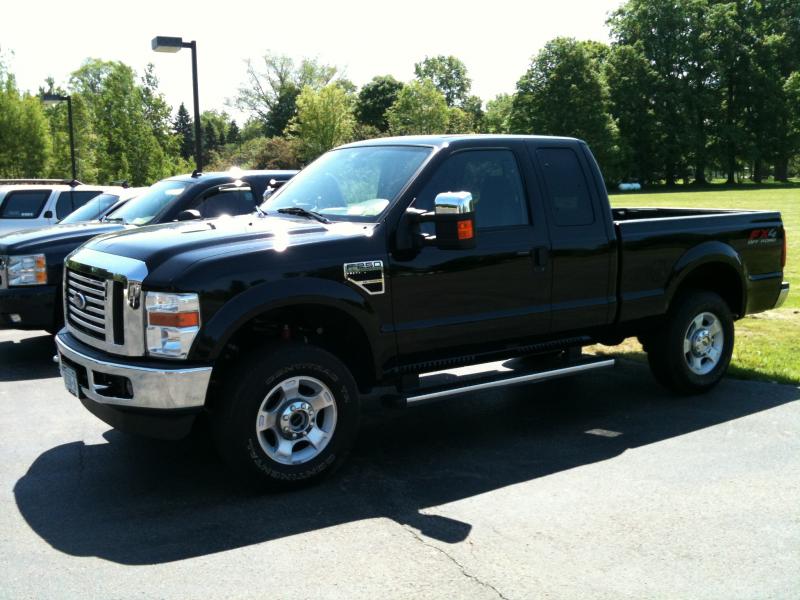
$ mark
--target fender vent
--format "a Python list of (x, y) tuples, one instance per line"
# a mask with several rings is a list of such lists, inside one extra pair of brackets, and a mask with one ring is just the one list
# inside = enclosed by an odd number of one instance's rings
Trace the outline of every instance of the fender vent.
[(370, 261), (344, 264), (344, 276), (345, 280), (351, 282), (371, 295), (383, 294), (385, 290), (384, 267), (382, 261), (378, 260), (376, 261)]

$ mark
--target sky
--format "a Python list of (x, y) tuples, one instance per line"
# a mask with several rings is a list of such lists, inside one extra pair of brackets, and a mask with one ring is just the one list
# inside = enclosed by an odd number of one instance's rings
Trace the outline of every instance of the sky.
[(188, 49), (176, 54), (153, 53), (149, 43), (155, 35), (175, 36), (197, 41), (201, 109), (225, 110), (240, 119), (244, 116), (226, 105), (246, 78), (245, 58), (257, 60), (267, 51), (299, 58), (310, 57), (341, 67), (348, 78), (361, 87), (375, 75), (390, 74), (403, 81), (413, 78), (413, 64), (427, 56), (452, 54), (464, 60), (473, 83), (472, 92), (487, 100), (502, 92), (511, 93), (533, 56), (550, 38), (561, 36), (607, 41), (606, 16), (621, 4), (621, 0), (584, 0), (470, 1), (404, 0), (392, 3), (356, 0), (285, 2), (226, 0), (209, 3), (190, 3), (179, 0), (121, 2), (86, 0), (13, 0), (4, 4), (0, 24), (0, 52), (14, 52), (10, 62), (20, 88), (35, 91), (49, 75), (63, 86), (71, 73), (88, 57), (123, 61), (141, 73), (148, 62), (154, 63), (162, 92), (175, 108), (183, 101), (191, 111), (191, 63)]

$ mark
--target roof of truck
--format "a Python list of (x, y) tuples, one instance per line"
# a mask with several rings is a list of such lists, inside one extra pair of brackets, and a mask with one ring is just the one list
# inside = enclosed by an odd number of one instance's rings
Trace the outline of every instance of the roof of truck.
[(347, 144), (340, 147), (350, 147), (380, 145), (396, 145), (431, 146), (438, 147), (458, 142), (481, 140), (486, 141), (496, 140), (501, 141), (512, 139), (547, 141), (576, 142), (581, 141), (575, 138), (554, 136), (526, 135), (484, 134), (444, 134), (440, 135), (422, 135), (389, 137), (366, 140)]
[(238, 179), (258, 177), (267, 177), (290, 178), (295, 175), (298, 171), (294, 170), (232, 170), (230, 171), (222, 171), (206, 172), (200, 173), (195, 176), (191, 174), (185, 174), (174, 176), (168, 179), (173, 180), (197, 182), (207, 182), (211, 180), (228, 179)]

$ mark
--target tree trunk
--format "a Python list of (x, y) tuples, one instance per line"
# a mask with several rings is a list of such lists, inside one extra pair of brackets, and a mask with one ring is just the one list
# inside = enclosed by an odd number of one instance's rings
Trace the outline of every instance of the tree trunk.
[(705, 173), (705, 167), (704, 160), (698, 160), (695, 166), (695, 176), (694, 185), (702, 186), (708, 183)]
[(789, 178), (788, 169), (788, 157), (780, 156), (776, 161), (774, 169), (774, 178), (776, 181), (787, 182)]
[(727, 131), (726, 134), (726, 156), (727, 184), (735, 184), (735, 172), (736, 162), (735, 158), (736, 154), (735, 145), (733, 138), (733, 110), (734, 88), (729, 74), (729, 81), (727, 87), (727, 99), (726, 122)]
[(764, 176), (763, 169), (763, 160), (759, 158), (754, 160), (752, 176), (751, 178), (753, 182), (758, 184), (762, 183), (763, 177)]

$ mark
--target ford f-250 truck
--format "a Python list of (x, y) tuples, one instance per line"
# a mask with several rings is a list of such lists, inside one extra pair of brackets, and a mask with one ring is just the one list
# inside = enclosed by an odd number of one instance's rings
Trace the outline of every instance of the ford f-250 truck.
[[(297, 172), (276, 170), (197, 173), (167, 178), (146, 189), (134, 199), (97, 221), (61, 224), (50, 227), (25, 230), (0, 236), (0, 329), (46, 330), (55, 334), (63, 325), (61, 282), (64, 258), (86, 241), (101, 234), (171, 221), (216, 217), (222, 214), (236, 215), (254, 212), (267, 188), (278, 188)], [(97, 324), (91, 316), (84, 318), (89, 327)]]
[[(610, 366), (614, 359), (581, 356), (580, 347), (596, 342), (612, 344), (635, 335), (643, 341), (657, 380), (681, 393), (704, 392), (721, 380), (732, 355), (735, 319), (782, 304), (790, 288), (782, 279), (787, 246), (779, 212), (690, 209), (611, 209), (598, 166), (586, 144), (576, 139), (526, 136), (440, 136), (380, 139), (347, 145), (324, 154), (263, 204), (258, 215), (160, 226), (97, 237), (68, 257), (64, 281), (66, 326), (56, 337), (65, 386), (95, 415), (118, 429), (162, 437), (183, 437), (199, 414), (207, 415), (219, 450), (235, 472), (254, 484), (274, 488), (317, 480), (341, 464), (357, 433), (360, 396), (382, 387), (391, 402), (403, 406), (494, 387), (528, 382)], [(102, 326), (87, 328), (81, 317), (90, 306)]]

